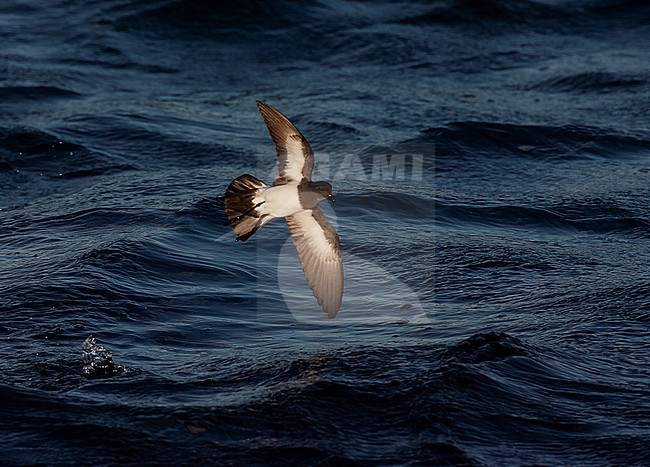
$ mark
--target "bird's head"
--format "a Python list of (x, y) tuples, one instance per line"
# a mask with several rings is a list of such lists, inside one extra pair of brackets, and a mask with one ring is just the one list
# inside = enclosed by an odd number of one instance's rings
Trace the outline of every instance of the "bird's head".
[(319, 181), (317, 182), (313, 182), (310, 187), (312, 191), (314, 191), (319, 196), (323, 199), (329, 199), (334, 202), (334, 198), (332, 194), (332, 186), (330, 183), (323, 181)]

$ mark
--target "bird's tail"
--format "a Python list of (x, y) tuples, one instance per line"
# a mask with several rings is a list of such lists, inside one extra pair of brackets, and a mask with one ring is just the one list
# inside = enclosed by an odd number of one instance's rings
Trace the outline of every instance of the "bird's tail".
[(271, 218), (267, 215), (262, 214), (256, 209), (262, 204), (261, 202), (256, 204), (255, 199), (259, 193), (260, 189), (268, 186), (266, 184), (255, 177), (247, 174), (243, 174), (232, 181), (226, 191), (224, 203), (229, 225), (234, 229), (238, 241), (245, 241), (249, 238)]

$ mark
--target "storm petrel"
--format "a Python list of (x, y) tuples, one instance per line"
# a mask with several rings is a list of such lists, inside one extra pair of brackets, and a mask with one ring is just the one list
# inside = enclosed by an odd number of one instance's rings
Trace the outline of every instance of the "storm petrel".
[(290, 120), (277, 110), (261, 101), (256, 101), (276, 148), (278, 167), (278, 174), (271, 187), (250, 174), (243, 174), (232, 181), (225, 194), (225, 208), (229, 223), (234, 230), (238, 241), (245, 241), (270, 220), (277, 218), (285, 218), (304, 273), (316, 299), (330, 319), (336, 317), (341, 305), (344, 283), (339, 237), (318, 206), (321, 201), (327, 199), (333, 200), (331, 184), (324, 181), (312, 182), (311, 178), (314, 162), (314, 154), (308, 142)]

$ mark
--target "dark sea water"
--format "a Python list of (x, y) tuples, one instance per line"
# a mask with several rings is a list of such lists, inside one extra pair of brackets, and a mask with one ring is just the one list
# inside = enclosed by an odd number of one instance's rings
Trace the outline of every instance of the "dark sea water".
[[(0, 5), (0, 455), (1, 464), (71, 464), (564, 465), (649, 465), (650, 459), (650, 5), (641, 0), (511, 1), (251, 1), (227, 3), (192, 0), (4, 0)], [(337, 320), (328, 320), (307, 288), (284, 222), (276, 219), (245, 243), (236, 243), (223, 211), (223, 194), (230, 180), (245, 172), (272, 181), (275, 151), (254, 100), (267, 102), (291, 117), (316, 150), (317, 178), (333, 182), (337, 203), (324, 208), (341, 236), (346, 279), (344, 302)]]

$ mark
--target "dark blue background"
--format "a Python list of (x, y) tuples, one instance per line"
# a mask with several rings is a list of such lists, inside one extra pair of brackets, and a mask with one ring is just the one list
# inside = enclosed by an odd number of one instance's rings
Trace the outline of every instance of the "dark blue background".
[[(591, 0), (569, 1), (248, 1), (229, 6), (212, 1), (6, 0), (0, 6), (0, 454), (3, 463), (168, 463), (453, 464), (640, 465), (650, 463), (650, 272), (650, 8), (642, 1)], [(270, 182), (276, 155), (255, 103), (262, 99), (291, 117), (316, 150), (318, 176), (333, 182), (337, 203), (327, 211), (342, 237), (347, 289), (339, 318), (328, 322), (304, 283), (284, 222), (272, 221), (246, 244), (236, 244), (224, 217), (222, 195), (230, 180), (246, 171)], [(393, 178), (377, 171), (384, 159), (405, 172)], [(105, 349), (81, 347), (91, 333)]]

